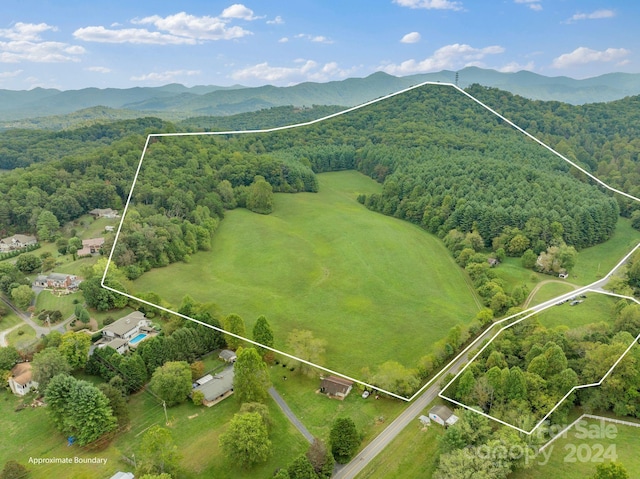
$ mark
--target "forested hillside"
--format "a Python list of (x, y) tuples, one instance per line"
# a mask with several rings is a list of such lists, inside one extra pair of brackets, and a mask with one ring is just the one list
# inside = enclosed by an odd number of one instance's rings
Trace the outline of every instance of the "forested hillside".
[[(142, 218), (161, 214), (173, 225), (189, 219), (197, 206), (206, 207), (211, 218), (221, 219), (225, 208), (246, 205), (248, 190), (257, 175), (264, 177), (274, 191), (314, 191), (313, 172), (355, 168), (385, 184), (382, 194), (359, 199), (371, 209), (406, 219), (444, 237), (452, 230), (479, 233), (484, 246), (505, 248), (508, 254), (518, 255), (530, 248), (537, 254), (560, 241), (579, 248), (605, 241), (613, 230), (618, 212), (631, 216), (636, 206), (590, 185), (564, 162), (550, 154), (450, 87), (426, 86), (315, 125), (275, 133), (209, 137), (166, 138), (154, 139), (133, 198)], [(5, 200), (0, 206), (0, 229), (2, 233), (37, 232), (37, 219), (42, 210), (52, 211), (60, 223), (75, 218), (94, 207), (123, 207), (147, 133), (177, 131), (174, 125), (151, 119), (139, 119), (58, 132), (10, 131), (0, 135), (0, 161), (5, 169), (37, 163), (0, 176), (0, 190)], [(470, 92), (613, 185), (637, 194), (640, 190), (638, 97), (634, 97), (607, 104), (574, 106), (553, 102), (530, 101), (498, 90), (472, 86)], [(272, 126), (267, 123), (287, 123), (291, 115), (315, 116), (334, 111), (334, 106), (301, 111), (286, 107), (210, 121), (202, 118), (183, 123), (183, 129), (238, 129)], [(129, 254), (126, 264), (138, 263), (139, 258)]]

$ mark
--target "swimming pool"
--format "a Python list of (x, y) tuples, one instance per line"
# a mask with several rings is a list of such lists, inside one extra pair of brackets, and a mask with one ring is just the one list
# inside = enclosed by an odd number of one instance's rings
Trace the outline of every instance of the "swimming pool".
[(129, 341), (130, 344), (134, 345), (143, 340), (147, 335), (148, 334), (140, 333)]

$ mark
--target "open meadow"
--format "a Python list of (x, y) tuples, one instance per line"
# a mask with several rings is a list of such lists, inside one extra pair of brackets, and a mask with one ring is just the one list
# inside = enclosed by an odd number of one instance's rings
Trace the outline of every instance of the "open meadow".
[(273, 326), (276, 347), (286, 349), (286, 336), (293, 329), (307, 329), (327, 342), (325, 365), (346, 374), (359, 375), (362, 367), (370, 367), (392, 359), (410, 367), (455, 325), (471, 322), (479, 308), (464, 272), (456, 264), (438, 238), (407, 222), (369, 211), (356, 201), (357, 194), (379, 192), (380, 184), (353, 170), (318, 175), (319, 193), (276, 194), (273, 213), (264, 217), (244, 209), (229, 211), (214, 236), (212, 251), (194, 254), (189, 264), (178, 263), (146, 273), (133, 284), (137, 292), (153, 291), (176, 306), (187, 293), (199, 302), (216, 302), (224, 314), (237, 313), (244, 318), (249, 332), (259, 315), (264, 314)]

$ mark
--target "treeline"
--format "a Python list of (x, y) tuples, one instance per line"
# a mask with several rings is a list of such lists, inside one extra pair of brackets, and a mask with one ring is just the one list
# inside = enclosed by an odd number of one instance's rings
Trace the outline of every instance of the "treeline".
[(159, 119), (150, 117), (132, 120), (123, 120), (101, 123), (69, 130), (65, 130), (57, 132), (29, 129), (11, 129), (0, 133), (0, 169), (12, 169), (25, 167), (33, 163), (39, 163), (61, 159), (70, 155), (81, 155), (89, 153), (101, 146), (111, 145), (114, 141), (136, 134), (141, 135), (165, 130), (169, 124)]
[[(615, 306), (614, 319), (611, 323), (600, 322), (569, 330), (565, 327), (547, 328), (541, 325), (536, 317), (530, 318), (502, 332), (446, 391), (446, 394), (466, 404), (480, 408), (493, 416), (526, 430), (530, 429), (564, 397), (575, 385), (597, 383), (622, 355), (640, 331), (640, 305), (622, 300)], [(552, 415), (553, 422), (564, 422), (573, 405), (580, 405), (588, 413), (600, 410), (612, 410), (616, 415), (640, 417), (640, 400), (634, 392), (640, 385), (640, 372), (637, 367), (640, 354), (634, 348), (617, 366), (612, 377), (597, 388), (587, 388), (571, 394)]]
[(384, 192), (361, 199), (368, 208), (413, 222), (441, 236), (455, 228), (463, 232), (478, 231), (488, 247), (507, 227), (525, 230), (528, 222), (537, 221), (536, 228), (528, 228), (526, 233), (530, 243), (544, 242), (542, 250), (549, 246), (556, 223), (561, 225), (561, 239), (568, 244), (580, 248), (606, 241), (613, 231), (620, 210), (616, 200), (571, 174), (568, 164), (503, 123), (493, 115), (450, 88), (430, 86), (411, 91), (365, 108), (308, 127), (277, 132), (266, 135), (239, 135), (229, 140), (239, 149), (269, 153), (311, 165), (315, 172), (354, 168), (384, 183)]
[(314, 105), (310, 108), (289, 106), (283, 106), (267, 108), (254, 112), (249, 112), (226, 116), (206, 116), (194, 117), (181, 121), (176, 124), (178, 128), (188, 131), (229, 131), (263, 129), (296, 124), (318, 119), (346, 109), (346, 107), (330, 105)]

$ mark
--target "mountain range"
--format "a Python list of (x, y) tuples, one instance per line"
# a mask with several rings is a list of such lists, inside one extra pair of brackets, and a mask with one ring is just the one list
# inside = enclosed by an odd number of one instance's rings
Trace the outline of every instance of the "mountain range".
[(352, 78), (324, 83), (307, 82), (287, 87), (263, 86), (257, 87), (229, 86), (200, 86), (188, 87), (178, 84), (171, 84), (159, 87), (140, 87), (125, 89), (109, 88), (105, 89), (91, 88), (64, 91), (39, 88), (26, 91), (0, 90), (0, 122), (3, 127), (42, 127), (43, 122), (35, 119), (57, 115), (74, 114), (76, 119), (69, 122), (77, 123), (79, 119), (119, 119), (146, 116), (157, 116), (171, 121), (196, 116), (222, 116), (286, 105), (298, 106), (327, 105), (353, 106), (425, 81), (456, 82), (462, 87), (477, 83), (490, 87), (496, 87), (531, 99), (559, 101), (574, 104), (612, 101), (627, 96), (640, 94), (640, 74), (615, 73), (579, 80), (561, 76), (549, 77), (527, 71), (508, 73), (474, 67), (468, 67), (458, 72), (446, 71), (400, 77), (378, 72), (364, 78)]

